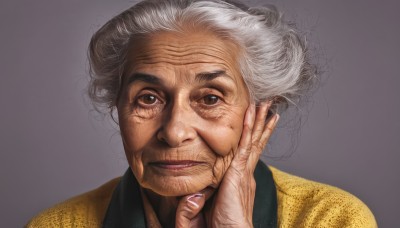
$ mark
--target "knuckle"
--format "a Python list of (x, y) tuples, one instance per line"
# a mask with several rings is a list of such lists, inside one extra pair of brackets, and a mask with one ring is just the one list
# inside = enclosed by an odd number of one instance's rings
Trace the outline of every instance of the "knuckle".
[(243, 130), (251, 130), (252, 128), (249, 123), (244, 123), (243, 128)]
[(265, 131), (270, 132), (272, 132), (274, 129), (274, 127), (270, 126), (267, 125), (265, 129)]
[(254, 134), (257, 135), (261, 135), (263, 133), (263, 129), (261, 128), (257, 128), (256, 130), (255, 128)]
[(260, 154), (261, 153), (265, 146), (265, 143), (260, 141), (259, 143), (258, 141), (256, 148), (257, 146), (257, 150)]
[(259, 140), (259, 141), (253, 143), (252, 150), (253, 151), (257, 153), (262, 153), (260, 152), (264, 149), (265, 145), (262, 141)]
[(245, 154), (243, 154), (239, 156), (238, 159), (238, 163), (241, 164), (245, 164), (249, 156)]

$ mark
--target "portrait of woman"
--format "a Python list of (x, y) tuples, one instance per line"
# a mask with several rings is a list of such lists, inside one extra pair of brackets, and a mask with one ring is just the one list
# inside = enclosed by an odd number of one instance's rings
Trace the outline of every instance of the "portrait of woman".
[[(339, 122), (327, 127), (306, 124), (302, 119), (306, 116), (311, 120), (314, 115), (307, 113), (312, 95), (323, 96), (319, 87), (324, 87), (323, 69), (317, 50), (307, 40), (315, 35), (303, 31), (289, 20), (277, 6), (260, 2), (222, 0), (144, 0), (120, 4), (114, 14), (86, 30), (89, 40), (65, 43), (62, 39), (80, 38), (73, 33), (88, 25), (51, 22), (43, 19), (42, 22), (65, 32), (61, 40), (54, 38), (55, 52), (70, 51), (70, 47), (87, 49), (86, 74), (84, 70), (74, 83), (87, 93), (84, 108), (89, 117), (78, 120), (76, 114), (62, 107), (74, 98), (51, 99), (51, 94), (61, 93), (64, 89), (63, 83), (71, 84), (71, 78), (63, 78), (36, 98), (20, 89), (23, 98), (12, 96), (17, 111), (27, 103), (32, 112), (17, 113), (16, 121), (24, 127), (10, 130), (9, 135), (24, 139), (26, 132), (17, 129), (30, 129), (29, 115), (43, 112), (31, 102), (45, 103), (50, 113), (65, 112), (64, 119), (48, 119), (55, 127), (55, 142), (49, 142), (47, 148), (40, 129), (26, 143), (33, 145), (32, 149), (50, 152), (44, 162), (25, 154), (18, 155), (24, 178), (6, 181), (7, 185), (15, 184), (26, 190), (20, 195), (14, 194), (15, 205), (21, 206), (21, 200), (32, 192), (41, 191), (43, 196), (29, 196), (31, 204), (40, 204), (21, 225), (28, 227), (377, 227), (382, 224), (391, 224), (388, 215), (386, 223), (380, 220), (379, 205), (368, 194), (375, 191), (384, 194), (375, 180), (373, 169), (368, 161), (371, 154), (348, 155), (349, 161), (334, 160), (335, 154), (343, 150), (358, 153), (361, 147), (347, 146), (352, 139), (360, 141), (360, 135), (349, 135), (328, 139), (319, 130), (335, 133), (336, 125), (351, 132), (354, 127), (348, 127)], [(297, 156), (308, 156), (293, 150), (301, 148), (312, 150), (313, 145), (322, 145), (329, 153), (317, 151), (330, 160), (317, 164), (319, 160), (312, 160), (306, 165), (320, 167), (319, 172), (323, 172), (328, 163), (333, 163), (330, 170), (339, 181), (341, 170), (362, 171), (357, 177), (375, 184), (367, 189), (353, 189), (342, 182), (326, 181), (317, 173), (303, 176), (301, 171), (296, 172), (295, 164), (285, 163), (285, 159), (292, 159), (294, 163)], [(381, 140), (374, 128), (376, 122), (386, 123), (383, 116), (372, 116), (373, 103), (364, 112), (363, 101), (352, 103), (353, 97), (344, 97), (347, 78), (334, 85), (342, 107), (351, 107), (363, 112), (360, 117), (347, 122), (375, 132), (374, 138)], [(79, 186), (80, 190), (45, 206), (41, 199), (57, 190), (57, 185), (69, 192), (68, 185)], [(79, 62), (69, 54), (69, 58), (53, 60), (64, 64), (55, 71), (46, 72), (57, 79), (57, 73), (64, 74), (71, 62)], [(29, 55), (33, 50), (38, 59), (51, 48), (26, 45), (24, 51)], [(78, 142), (86, 137), (95, 143), (84, 143), (83, 155), (73, 152), (77, 147), (69, 137)], [(309, 127), (311, 137), (297, 145), (300, 129)], [(32, 176), (28, 173), (47, 165), (46, 176)], [(33, 65), (29, 71), (33, 77), (47, 71)], [(354, 44), (355, 49), (347, 53), (373, 54)], [(59, 158), (64, 165), (50, 163), (60, 152), (68, 153)], [(393, 134), (385, 134), (385, 140), (395, 149)], [(277, 149), (287, 148), (289, 155), (273, 156)], [(78, 13), (68, 18), (87, 18), (94, 15)], [(45, 82), (32, 81), (32, 87), (40, 90)], [(395, 119), (390, 128), (384, 128), (389, 132), (400, 127)], [(55, 18), (64, 9), (46, 11)], [(99, 122), (111, 123), (114, 128), (107, 131)], [(35, 36), (43, 36), (31, 29), (30, 37), (42, 44)], [(326, 33), (335, 40), (344, 39), (340, 34)], [(375, 148), (376, 143), (363, 141), (365, 148)], [(388, 194), (385, 198), (397, 203), (398, 197)], [(70, 124), (75, 126), (70, 134), (63, 131)], [(18, 141), (11, 140), (4, 143), (8, 149)], [(376, 92), (371, 91), (366, 99), (373, 101)], [(22, 55), (14, 64), (26, 61)], [(367, 77), (357, 79), (361, 83), (369, 81)], [(87, 162), (80, 161), (81, 156), (89, 156)], [(112, 140), (104, 141), (112, 130)], [(49, 9), (54, 9), (56, 3), (49, 3)], [(96, 115), (101, 116), (102, 121), (93, 120)], [(350, 112), (333, 112), (338, 116)], [(92, 173), (101, 178), (93, 181)], [(23, 77), (13, 83), (24, 83)], [(107, 154), (95, 151), (105, 151), (113, 147)], [(124, 154), (117, 154), (112, 151), (119, 150)], [(98, 134), (97, 138), (85, 135)], [(342, 61), (337, 66), (346, 66)], [(114, 169), (107, 163), (114, 163)], [(360, 168), (368, 165), (369, 169)]]

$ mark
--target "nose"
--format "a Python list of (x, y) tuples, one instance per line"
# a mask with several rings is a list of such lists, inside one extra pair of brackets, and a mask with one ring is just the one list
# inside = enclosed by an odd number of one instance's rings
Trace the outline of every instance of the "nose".
[(184, 107), (178, 104), (170, 108), (170, 110), (167, 114), (163, 119), (162, 125), (157, 134), (157, 139), (165, 143), (174, 148), (179, 147), (185, 144), (194, 140), (197, 134), (197, 133), (194, 127), (195, 121), (195, 115), (193, 110), (189, 107)]

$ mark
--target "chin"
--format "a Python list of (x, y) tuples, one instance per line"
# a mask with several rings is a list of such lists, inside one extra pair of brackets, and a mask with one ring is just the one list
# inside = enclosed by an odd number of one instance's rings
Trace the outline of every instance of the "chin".
[(162, 176), (158, 175), (148, 179), (141, 184), (144, 188), (149, 189), (159, 195), (166, 196), (183, 196), (191, 194), (197, 193), (208, 187), (212, 185), (212, 176), (208, 175), (204, 175), (204, 172), (202, 175), (180, 176)]

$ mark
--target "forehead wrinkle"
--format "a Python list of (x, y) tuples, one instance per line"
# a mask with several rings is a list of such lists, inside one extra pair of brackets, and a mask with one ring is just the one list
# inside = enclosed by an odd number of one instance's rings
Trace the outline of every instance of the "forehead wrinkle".
[(216, 64), (223, 65), (224, 68), (229, 69), (235, 67), (231, 65), (236, 63), (235, 62), (231, 63), (221, 56), (220, 55), (216, 55), (212, 53), (199, 51), (190, 53), (191, 52), (178, 52), (172, 51), (168, 53), (161, 53), (155, 49), (136, 55), (133, 61), (137, 64), (148, 64), (167, 63), (173, 65), (180, 65), (203, 64)]
[[(130, 57), (130, 62), (133, 68), (153, 68), (158, 67), (165, 68), (186, 67), (200, 69), (197, 72), (206, 71), (225, 70), (237, 84), (241, 83), (242, 76), (237, 61), (237, 56), (241, 53), (240, 49), (235, 43), (230, 40), (224, 40), (211, 34), (205, 33), (197, 32), (186, 34), (183, 36), (177, 36), (173, 33), (156, 33), (144, 39), (138, 40), (132, 47)], [(194, 76), (196, 72), (189, 73)], [(185, 74), (188, 74), (187, 70)]]
[(221, 48), (220, 45), (215, 45), (211, 43), (199, 42), (194, 41), (188, 44), (179, 43), (175, 44), (176, 43), (169, 43), (159, 42), (151, 45), (151, 47), (159, 48), (160, 47), (164, 49), (164, 50), (177, 51), (191, 51), (191, 49), (201, 49), (215, 51), (225, 55), (226, 54), (227, 54), (223, 49), (225, 48)]
[[(215, 45), (212, 43), (207, 43), (206, 46), (204, 41), (200, 42), (196, 41), (186, 44), (182, 43), (159, 41), (157, 41), (150, 44), (142, 46), (141, 50), (140, 50), (135, 53), (142, 53), (142, 55), (151, 55), (155, 52), (156, 53), (164, 54), (174, 56), (180, 56), (202, 54), (217, 57), (218, 55), (227, 56), (233, 57), (230, 52), (225, 50), (225, 48), (219, 45)], [(221, 59), (225, 59), (220, 57), (219, 57)]]
[[(135, 61), (135, 66), (140, 66), (139, 69), (144, 67), (146, 68), (150, 67), (145, 65), (150, 65), (151, 68), (158, 68), (158, 66), (163, 67), (169, 68), (169, 70), (176, 71), (176, 70), (180, 71), (180, 75), (191, 75), (195, 76), (197, 74), (194, 72), (187, 74), (187, 70), (180, 69), (179, 70), (174, 67), (185, 67), (198, 64), (208, 64), (211, 65), (207, 67), (201, 66), (195, 67), (197, 72), (200, 73), (208, 71), (212, 72), (213, 71), (217, 71), (221, 70), (225, 71), (225, 75), (232, 80), (235, 84), (239, 83), (238, 78), (234, 76), (235, 74), (235, 70), (228, 66), (225, 61), (220, 62), (210, 61), (204, 61), (198, 60), (194, 61), (193, 59), (186, 59), (186, 61), (182, 61), (182, 59), (177, 59), (180, 61), (174, 61), (170, 58), (161, 57), (156, 59), (152, 58), (144, 59)], [(188, 79), (184, 80), (188, 83), (192, 83), (195, 81), (191, 81), (196, 78), (194, 76), (193, 79), (186, 78)], [(166, 63), (168, 65), (162, 65)]]
[[(187, 47), (176, 47), (159, 45), (163, 47), (155, 47), (153, 46), (146, 50), (141, 50), (137, 52), (136, 56), (140, 57), (143, 56), (149, 56), (162, 55), (164, 54), (174, 56), (178, 56), (197, 55), (202, 54), (212, 56), (216, 56), (223, 55), (232, 57), (230, 54), (222, 50), (222, 48), (215, 47), (209, 46), (205, 47), (204, 45), (190, 45), (190, 47), (186, 46)], [(161, 48), (161, 53), (160, 51)]]

